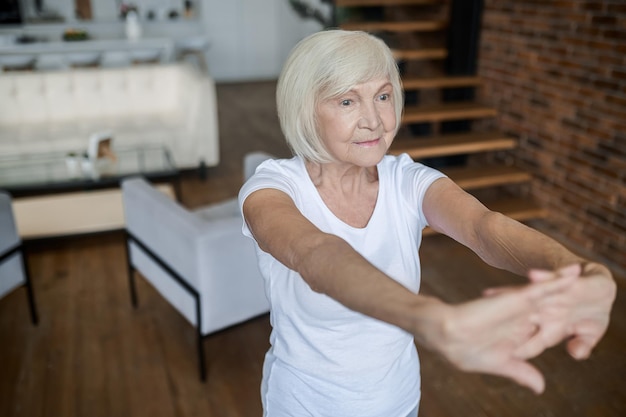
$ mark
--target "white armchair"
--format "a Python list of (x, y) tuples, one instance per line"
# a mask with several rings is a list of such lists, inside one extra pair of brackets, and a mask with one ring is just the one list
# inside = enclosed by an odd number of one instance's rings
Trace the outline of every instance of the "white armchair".
[(0, 298), (11, 292), (19, 286), (24, 286), (26, 290), (27, 299), (33, 324), (38, 324), (38, 318), (33, 290), (27, 263), (24, 255), (22, 241), (17, 232), (12, 206), (12, 200), (10, 195), (4, 191), (0, 191)]
[[(253, 242), (242, 234), (242, 219), (236, 198), (193, 211), (188, 210), (158, 190), (142, 178), (130, 178), (122, 181), (122, 189), (126, 226), (129, 277), (133, 306), (137, 305), (134, 277), (136, 269), (174, 307), (196, 328), (201, 380), (206, 380), (206, 369), (202, 343), (203, 338), (215, 332), (263, 314), (269, 311), (269, 304), (265, 293), (263, 279), (258, 269), (257, 258)], [(251, 175), (258, 164), (271, 156), (261, 153), (254, 153), (246, 156), (244, 163), (244, 177)]]

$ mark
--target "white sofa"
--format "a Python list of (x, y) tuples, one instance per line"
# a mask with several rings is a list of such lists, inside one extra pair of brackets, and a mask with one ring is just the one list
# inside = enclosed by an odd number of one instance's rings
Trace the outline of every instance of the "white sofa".
[(62, 71), (10, 72), (0, 73), (0, 155), (13, 154), (28, 154), (55, 151), (80, 153), (87, 150), (89, 137), (96, 132), (111, 131), (114, 148), (151, 144), (163, 144), (169, 149), (178, 168), (185, 169), (201, 166), (216, 166), (219, 161), (218, 125), (215, 88), (213, 80), (190, 65), (183, 63), (136, 66), (121, 68), (90, 68)]

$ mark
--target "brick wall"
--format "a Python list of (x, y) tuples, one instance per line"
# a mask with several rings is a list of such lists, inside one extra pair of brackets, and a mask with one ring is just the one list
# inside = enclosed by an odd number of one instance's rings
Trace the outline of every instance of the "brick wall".
[(567, 240), (626, 270), (626, 3), (622, 0), (589, 1), (487, 0), (485, 4), (479, 61), (479, 74), (486, 82), (481, 91), (482, 101), (492, 104), (499, 110), (496, 127), (519, 138), (519, 147), (512, 155), (501, 155), (535, 175), (530, 191), (533, 198), (550, 211), (548, 222)]

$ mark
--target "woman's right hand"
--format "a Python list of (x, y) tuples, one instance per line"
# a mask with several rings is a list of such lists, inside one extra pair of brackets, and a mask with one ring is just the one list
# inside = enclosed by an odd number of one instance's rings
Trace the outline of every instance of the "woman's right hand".
[(415, 335), (418, 342), (439, 353), (453, 365), (463, 371), (485, 373), (509, 378), (537, 393), (543, 392), (545, 385), (544, 377), (539, 370), (528, 362), (530, 358), (538, 355), (551, 346), (547, 344), (533, 351), (531, 356), (519, 348), (529, 341), (541, 328), (542, 320), (551, 309), (550, 303), (555, 301), (553, 295), (566, 291), (574, 282), (577, 277), (564, 277), (555, 280), (530, 284), (518, 287), (509, 287), (502, 291), (457, 305), (449, 305), (435, 299), (429, 299), (421, 306), (425, 309), (419, 313), (418, 330)]

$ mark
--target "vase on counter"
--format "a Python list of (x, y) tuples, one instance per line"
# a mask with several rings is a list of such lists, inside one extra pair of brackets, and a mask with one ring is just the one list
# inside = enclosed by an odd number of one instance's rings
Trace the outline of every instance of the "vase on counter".
[(132, 10), (126, 14), (125, 21), (125, 29), (126, 35), (129, 40), (135, 40), (141, 37), (141, 26), (139, 21), (139, 17), (136, 11)]

